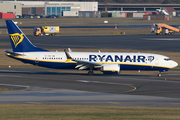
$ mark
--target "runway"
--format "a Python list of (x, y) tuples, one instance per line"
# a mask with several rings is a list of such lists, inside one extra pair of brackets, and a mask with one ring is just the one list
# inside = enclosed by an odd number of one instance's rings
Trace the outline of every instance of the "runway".
[[(92, 76), (88, 76), (87, 73), (80, 73), (65, 71), (54, 70), (50, 69), (34, 68), (12, 68), (4, 69), (0, 68), (0, 79), (1, 87), (6, 86), (10, 87), (13, 91), (3, 92), (0, 93), (0, 104), (49, 104), (72, 105), (99, 105), (134, 106), (151, 106), (172, 107), (180, 107), (180, 98), (179, 89), (180, 81), (175, 81), (170, 79), (171, 78), (179, 78), (180, 74), (172, 75), (174, 74), (165, 74), (160, 78), (155, 75), (130, 75), (120, 74), (116, 76), (107, 75), (99, 74), (98, 73)], [(170, 78), (168, 79), (170, 80), (165, 80), (165, 78)], [(16, 90), (21, 89), (18, 91)]]

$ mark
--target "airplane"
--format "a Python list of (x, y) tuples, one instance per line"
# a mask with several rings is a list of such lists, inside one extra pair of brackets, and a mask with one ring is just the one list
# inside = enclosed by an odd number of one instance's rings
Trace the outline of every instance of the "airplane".
[(5, 51), (7, 56), (14, 59), (18, 60), (24, 63), (27, 63), (35, 65), (49, 68), (64, 69), (71, 69), (88, 70), (88, 74), (91, 75), (95, 72), (92, 71), (97, 70), (101, 71), (105, 74), (119, 74), (121, 70), (135, 70), (139, 71), (140, 70), (159, 71), (158, 76), (160, 77), (162, 72), (168, 71), (170, 69), (175, 67), (179, 64), (178, 63), (163, 55), (157, 54), (145, 53), (141, 53), (119, 52), (74, 52), (70, 50), (68, 52), (65, 50), (61, 52), (55, 51), (57, 52), (51, 52), (47, 50), (34, 46), (31, 42), (26, 36), (14, 22), (13, 20), (6, 20), (6, 23), (12, 48), (13, 51), (7, 50)]

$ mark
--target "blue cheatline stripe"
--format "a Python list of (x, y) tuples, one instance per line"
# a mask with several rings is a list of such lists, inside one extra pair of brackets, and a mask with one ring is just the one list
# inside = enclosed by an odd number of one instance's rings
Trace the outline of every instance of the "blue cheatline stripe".
[[(22, 61), (24, 63), (29, 63), (31, 64), (40, 66), (45, 67), (51, 68), (64, 69), (74, 69), (76, 65), (76, 62), (73, 62), (67, 63), (64, 61), (54, 61), (38, 60), (37, 61), (34, 59), (30, 59), (12, 56), (8, 55), (9, 57)], [(140, 65), (136, 64), (138, 65), (132, 64), (128, 64), (128, 63), (126, 64), (122, 63), (124, 64), (120, 64), (120, 69), (123, 70), (153, 70), (151, 71), (156, 70), (161, 70), (165, 71), (164, 70), (168, 71), (171, 68), (160, 66), (153, 66), (153, 67), (149, 65), (149, 66), (141, 64)]]

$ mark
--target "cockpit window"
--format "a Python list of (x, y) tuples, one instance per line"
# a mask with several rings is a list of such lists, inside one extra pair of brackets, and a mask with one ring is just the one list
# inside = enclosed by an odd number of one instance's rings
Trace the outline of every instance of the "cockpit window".
[(166, 61), (172, 60), (169, 58), (164, 58), (165, 62)]

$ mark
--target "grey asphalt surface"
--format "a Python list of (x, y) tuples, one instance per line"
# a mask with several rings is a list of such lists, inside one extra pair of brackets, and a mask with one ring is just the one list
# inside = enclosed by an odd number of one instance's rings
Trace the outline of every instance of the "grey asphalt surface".
[[(166, 107), (180, 107), (180, 87), (180, 81), (174, 81), (170, 78), (179, 78), (180, 74), (163, 74), (163, 77), (160, 78), (155, 75), (132, 75), (120, 74), (116, 76), (106, 75), (100, 74), (96, 74), (92, 76), (89, 76), (85, 73), (75, 73), (67, 71), (62, 71), (50, 69), (36, 68), (0, 68), (0, 81), (1, 85), (7, 86), (12, 88), (12, 91), (4, 92), (0, 92), (0, 104), (49, 104), (72, 105), (103, 105), (136, 106), (157, 106)], [(20, 91), (13, 91), (14, 89), (13, 84), (19, 87)], [(165, 80), (166, 77), (169, 80)]]
[[(41, 37), (29, 36), (28, 37), (35, 46), (46, 49), (52, 49), (78, 48), (87, 48), (94, 49), (92, 48), (100, 49), (104, 48), (119, 49), (125, 49), (144, 50), (163, 51), (180, 52), (179, 46), (180, 42), (180, 35), (157, 35), (151, 34), (153, 35), (122, 35), (102, 36), (65, 36), (45, 37), (46, 36)], [(10, 46), (9, 38), (6, 36), (1, 36), (0, 39), (1, 43), (7, 43), (0, 46), (0, 47), (4, 49), (11, 49), (11, 44)]]
[[(0, 85), (5, 87), (12, 88), (12, 90), (19, 90), (21, 91), (16, 91), (0, 92), (0, 104), (50, 104), (83, 105), (109, 105), (132, 106), (149, 106), (176, 107), (180, 107), (180, 81), (174, 81), (170, 78), (179, 78), (180, 76), (179, 74), (165, 74), (160, 78), (156, 77), (156, 75), (130, 75), (120, 74), (116, 76), (108, 76), (100, 74), (96, 74), (92, 76), (88, 76), (87, 74), (83, 73), (72, 73), (61, 71), (49, 69), (36, 68), (32, 69), (14, 68), (0, 68)], [(57, 36), (52, 38), (50, 37), (40, 37), (28, 36), (32, 43), (38, 47), (48, 49), (55, 49), (74, 48), (94, 48), (129, 49), (142, 50), (165, 51), (180, 52), (179, 46), (180, 40), (179, 35), (169, 36), (164, 36), (146, 35), (138, 36), (115, 35), (113, 36)], [(4, 49), (11, 49), (8, 36), (1, 36), (0, 39), (3, 44), (0, 47)], [(165, 80), (166, 77), (169, 80)]]
[[(115, 24), (103, 25), (105, 24), (99, 25), (101, 26), (94, 24), (90, 26), (60, 26), (61, 29), (66, 28), (114, 28), (115, 26)], [(149, 24), (145, 25), (121, 25), (119, 26), (117, 25), (118, 28), (151, 28), (152, 25), (151, 24), (147, 25)], [(20, 28), (27, 29), (32, 28), (33, 30), (34, 27), (38, 27), (36, 26), (20, 26)], [(0, 26), (0, 29), (7, 28), (6, 26)]]
[[(60, 28), (71, 28), (69, 29), (74, 28), (113, 28), (115, 27), (115, 23), (106, 23), (108, 24), (100, 23), (102, 24), (98, 23), (50, 23), (53, 24), (60, 24)], [(141, 24), (135, 23), (116, 23), (117, 28), (150, 28), (152, 27), (152, 23), (143, 23), (145, 24), (139, 23)], [(20, 28), (27, 29), (36, 27), (38, 26), (19, 26)], [(168, 24), (174, 27), (176, 27), (177, 27), (177, 29), (180, 24)], [(6, 26), (0, 26), (0, 29), (8, 28)], [(23, 22), (23, 24), (32, 24), (33, 23), (28, 22)], [(41, 24), (43, 23), (39, 22), (34, 23), (34, 21), (33, 24)], [(75, 26), (67, 26), (67, 24), (70, 24)], [(0, 23), (4, 23), (5, 22), (0, 22)], [(61, 25), (66, 25), (64, 26)], [(84, 25), (82, 26), (79, 25)], [(87, 25), (88, 24), (90, 25)]]

